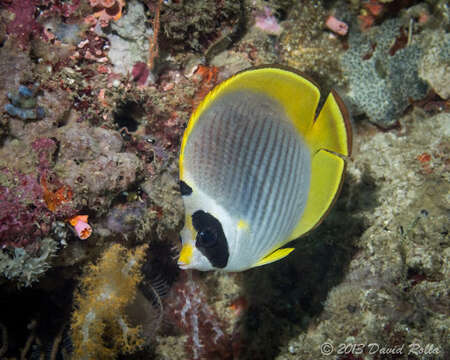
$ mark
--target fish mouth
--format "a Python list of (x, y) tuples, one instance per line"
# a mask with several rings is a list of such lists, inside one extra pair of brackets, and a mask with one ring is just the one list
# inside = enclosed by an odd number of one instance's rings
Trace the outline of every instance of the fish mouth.
[(178, 261), (177, 264), (180, 269), (184, 270), (188, 269), (188, 264), (185, 263), (181, 261)]
[(181, 250), (177, 264), (182, 269), (187, 269), (191, 263), (193, 255), (193, 252), (194, 248), (192, 244), (188, 243), (184, 244)]

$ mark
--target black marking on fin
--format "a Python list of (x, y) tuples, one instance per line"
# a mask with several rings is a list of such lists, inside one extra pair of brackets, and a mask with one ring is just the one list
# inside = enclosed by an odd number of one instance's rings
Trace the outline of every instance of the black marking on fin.
[(201, 210), (197, 210), (192, 216), (192, 223), (197, 233), (195, 245), (204, 256), (206, 256), (213, 266), (217, 268), (225, 268), (228, 262), (229, 254), (228, 244), (220, 221), (210, 214)]
[(180, 191), (182, 196), (189, 196), (193, 192), (192, 188), (188, 185), (182, 180), (181, 179), (179, 183), (180, 185)]

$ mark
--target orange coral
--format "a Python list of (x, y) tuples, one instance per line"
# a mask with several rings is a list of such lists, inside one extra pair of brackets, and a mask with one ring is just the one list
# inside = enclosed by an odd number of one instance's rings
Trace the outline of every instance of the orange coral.
[(361, 30), (364, 31), (372, 27), (375, 21), (375, 17), (371, 14), (366, 11), (362, 11), (361, 15), (358, 16), (358, 20), (359, 24)]
[(64, 202), (70, 201), (72, 198), (72, 191), (70, 187), (66, 185), (61, 186), (57, 190), (53, 191), (49, 190), (47, 182), (45, 176), (42, 176), (40, 182), (41, 180), (41, 185), (43, 189), (43, 197), (47, 207), (50, 211), (54, 212), (57, 206)]
[(430, 174), (433, 172), (432, 163), (431, 165), (432, 155), (426, 152), (422, 153), (423, 154), (418, 155), (416, 159), (421, 163), (422, 171), (425, 174)]
[(383, 14), (385, 9), (384, 5), (377, 0), (369, 0), (362, 4), (363, 8), (360, 15), (358, 17), (359, 25), (361, 30), (364, 31), (368, 29), (374, 25), (376, 19), (379, 19)]
[[(95, 12), (94, 11), (93, 17), (98, 19), (102, 27), (106, 27), (109, 23), (110, 19), (116, 21), (121, 18), (122, 14), (123, 7), (125, 6), (125, 0), (90, 0), (90, 5), (94, 8)], [(92, 18), (91, 16), (86, 19), (88, 22), (92, 22)]]
[(134, 352), (144, 344), (144, 340), (141, 336), (140, 326), (134, 327), (130, 326), (125, 313), (126, 307), (133, 302), (136, 295), (137, 286), (143, 277), (140, 270), (146, 254), (147, 245), (141, 246), (134, 250), (129, 250), (118, 244), (114, 244), (104, 252), (101, 258), (96, 265), (90, 265), (81, 280), (80, 291), (75, 294), (75, 309), (72, 315), (71, 328), (74, 351), (73, 355), (74, 359), (114, 359), (119, 352), (126, 353)]
[(218, 75), (218, 68), (213, 66), (209, 67), (200, 64), (195, 72), (195, 79), (199, 79), (202, 83), (196, 93), (192, 101), (193, 109), (195, 109), (198, 105), (209, 92), (217, 83)]
[(370, 1), (363, 3), (363, 7), (376, 17), (382, 14), (382, 13), (384, 9), (384, 5), (376, 0), (370, 0)]
[(417, 160), (423, 164), (424, 163), (426, 163), (430, 161), (431, 159), (431, 155), (428, 153), (425, 152), (417, 156)]
[(92, 228), (88, 223), (88, 215), (78, 215), (73, 217), (68, 220), (71, 225), (73, 226), (75, 231), (80, 239), (85, 240), (85, 239), (89, 238), (92, 233)]

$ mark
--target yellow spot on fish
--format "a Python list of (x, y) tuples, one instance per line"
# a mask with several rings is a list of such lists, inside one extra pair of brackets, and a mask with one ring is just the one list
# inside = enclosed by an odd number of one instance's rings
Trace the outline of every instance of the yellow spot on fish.
[(237, 228), (240, 229), (245, 230), (249, 230), (250, 228), (248, 223), (242, 219), (240, 219), (237, 225)]

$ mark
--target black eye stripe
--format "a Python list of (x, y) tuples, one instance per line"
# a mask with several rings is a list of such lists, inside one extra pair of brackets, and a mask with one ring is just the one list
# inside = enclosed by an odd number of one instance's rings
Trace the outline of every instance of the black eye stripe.
[(202, 231), (206, 229), (211, 228), (217, 227), (217, 223), (221, 227), (220, 223), (215, 217), (205, 211), (199, 210), (195, 212), (194, 212), (192, 216), (192, 222), (194, 229), (198, 231)]
[(194, 228), (197, 232), (195, 247), (205, 256), (206, 256), (213, 266), (217, 268), (225, 268), (228, 262), (229, 254), (228, 244), (220, 221), (211, 214), (201, 210), (197, 210), (192, 216), (192, 223)]
[(193, 191), (191, 187), (184, 182), (185, 181), (180, 180), (179, 184), (180, 186), (180, 191), (182, 196), (188, 196), (193, 193), (191, 192)]
[(207, 229), (203, 231), (199, 231), (197, 234), (196, 241), (197, 246), (200, 247), (206, 248), (210, 248), (216, 245), (218, 237), (216, 232), (212, 229)]

